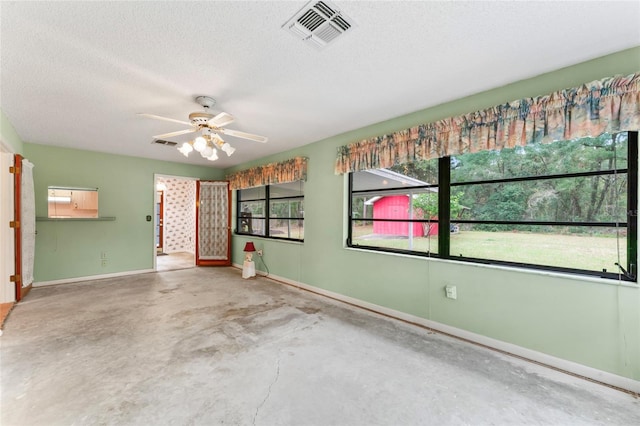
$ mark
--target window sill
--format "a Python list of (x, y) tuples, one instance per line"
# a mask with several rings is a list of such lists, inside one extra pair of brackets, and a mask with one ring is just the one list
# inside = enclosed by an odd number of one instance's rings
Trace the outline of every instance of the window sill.
[(85, 221), (115, 221), (117, 217), (108, 217), (104, 216), (102, 217), (90, 218), (72, 217), (58, 218), (40, 217), (36, 217), (36, 221), (51, 221), (55, 222), (60, 221), (67, 222), (80, 221), (78, 222)]
[(254, 234), (242, 233), (234, 232), (233, 235), (239, 237), (243, 237), (249, 239), (257, 239), (271, 241), (275, 241), (294, 244), (303, 244), (305, 240), (291, 239), (271, 237), (260, 235)]

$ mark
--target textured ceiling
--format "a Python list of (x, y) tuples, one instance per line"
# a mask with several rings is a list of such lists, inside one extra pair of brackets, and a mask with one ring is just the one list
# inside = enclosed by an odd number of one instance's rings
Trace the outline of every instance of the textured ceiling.
[[(358, 25), (324, 50), (313, 49), (280, 27), (308, 2), (304, 1), (114, 2), (0, 2), (0, 106), (23, 141), (219, 167), (228, 167), (338, 134), (640, 44), (640, 1), (539, 2), (469, 2), (337, 1), (332, 2)], [(237, 149), (235, 154), (212, 163), (197, 156), (183, 157), (173, 148), (151, 144), (152, 135), (184, 129), (181, 125), (137, 116), (138, 111), (186, 120), (189, 113), (201, 109), (194, 101), (195, 95), (209, 95), (218, 100), (213, 112), (227, 111), (237, 118), (228, 128), (268, 136), (267, 145), (225, 136)], [(184, 136), (172, 139), (178, 141), (189, 139)]]

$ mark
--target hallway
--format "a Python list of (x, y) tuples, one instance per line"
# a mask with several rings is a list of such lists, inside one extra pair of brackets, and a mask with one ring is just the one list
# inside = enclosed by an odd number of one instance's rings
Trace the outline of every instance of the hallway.
[(256, 425), (479, 425), (640, 424), (640, 400), (631, 395), (555, 371), (263, 278), (243, 280), (236, 268), (194, 268), (34, 289), (11, 313), (1, 338), (1, 425), (117, 424), (122, 425), (211, 424)]
[(195, 256), (193, 253), (185, 252), (176, 252), (170, 253), (158, 254), (156, 258), (156, 270), (159, 272), (163, 271), (167, 271), (190, 268), (195, 267)]

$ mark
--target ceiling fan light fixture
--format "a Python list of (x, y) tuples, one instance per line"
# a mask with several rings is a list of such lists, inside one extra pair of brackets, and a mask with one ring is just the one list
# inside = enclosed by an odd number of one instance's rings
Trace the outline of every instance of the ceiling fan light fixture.
[(184, 155), (186, 157), (188, 157), (189, 153), (193, 151), (193, 147), (187, 142), (184, 142), (178, 149), (178, 151)]
[(213, 146), (212, 146), (208, 144), (201, 152), (202, 157), (207, 158), (213, 155), (214, 150)]
[(207, 157), (206, 156), (207, 160), (212, 161), (216, 161), (218, 159), (217, 150), (214, 148), (212, 148), (213, 151), (211, 155)]
[(205, 138), (201, 136), (199, 136), (194, 139), (193, 143), (193, 147), (196, 151), (201, 152), (207, 147), (207, 142)]
[[(222, 128), (236, 120), (230, 113), (221, 112), (216, 115), (209, 112), (211, 108), (217, 102), (209, 96), (199, 96), (194, 99), (198, 104), (203, 107), (204, 111), (189, 113), (189, 122), (140, 112), (139, 116), (182, 124), (191, 128), (154, 136), (155, 140), (195, 133), (195, 139), (183, 143), (176, 149), (186, 157), (194, 150), (209, 160), (214, 161), (218, 159), (217, 149), (221, 150), (230, 156), (237, 150), (222, 139), (218, 133), (262, 143), (268, 142), (266, 137), (235, 130)], [(162, 145), (177, 145), (177, 143), (163, 140)]]
[(221, 148), (227, 155), (227, 156), (231, 156), (235, 151), (236, 149), (232, 147), (229, 143), (224, 143)]

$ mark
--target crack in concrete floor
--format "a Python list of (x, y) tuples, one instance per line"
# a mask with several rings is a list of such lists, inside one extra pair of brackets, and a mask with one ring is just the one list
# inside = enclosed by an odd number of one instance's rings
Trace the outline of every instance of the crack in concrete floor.
[(253, 418), (253, 422), (252, 422), (254, 426), (256, 425), (256, 420), (259, 414), (260, 409), (262, 408), (269, 398), (271, 394), (271, 390), (277, 381), (280, 376), (280, 364), (281, 358), (279, 353), (277, 360), (276, 369), (276, 373), (273, 381), (269, 384), (266, 395), (262, 401), (256, 409), (255, 414)]

